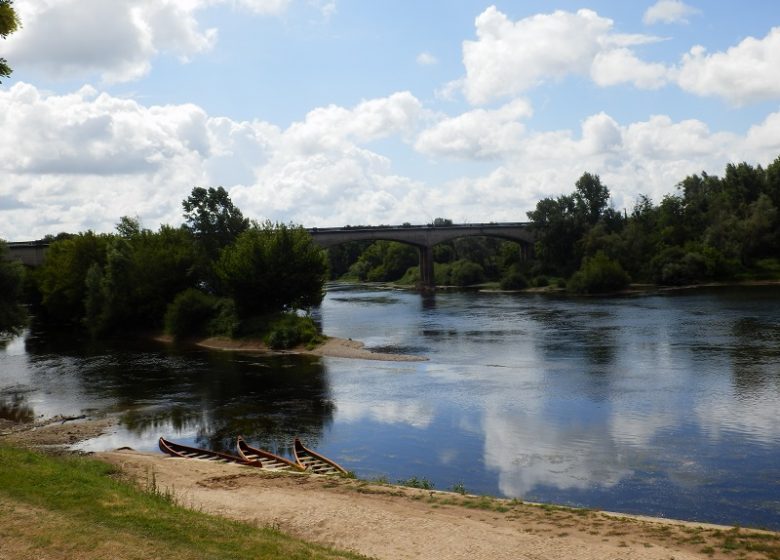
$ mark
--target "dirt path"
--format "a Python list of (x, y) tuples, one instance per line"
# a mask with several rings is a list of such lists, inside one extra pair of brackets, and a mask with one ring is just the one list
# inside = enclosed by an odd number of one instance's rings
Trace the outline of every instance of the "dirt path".
[(729, 528), (620, 517), (598, 512), (560, 508), (369, 483), (364, 481), (331, 478), (305, 474), (274, 473), (248, 467), (184, 459), (125, 450), (98, 454), (100, 458), (118, 466), (130, 477), (146, 486), (153, 479), (159, 491), (172, 491), (181, 505), (265, 526), (272, 526), (306, 540), (350, 550), (381, 559), (601, 559), (680, 560), (698, 558), (768, 558), (760, 554), (734, 555), (722, 545)]

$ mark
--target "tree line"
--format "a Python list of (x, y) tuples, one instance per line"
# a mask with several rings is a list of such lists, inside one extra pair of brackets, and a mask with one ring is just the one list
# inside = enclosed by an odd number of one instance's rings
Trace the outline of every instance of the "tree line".
[[(572, 193), (540, 200), (527, 214), (536, 237), (532, 259), (522, 259), (516, 243), (487, 238), (463, 238), (434, 247), (434, 276), (437, 284), (463, 286), (491, 282), (505, 289), (546, 286), (551, 283), (575, 293), (601, 293), (621, 290), (633, 282), (672, 286), (706, 282), (774, 278), (780, 278), (780, 157), (766, 168), (745, 163), (728, 164), (722, 177), (704, 173), (688, 176), (679, 183), (675, 193), (666, 195), (657, 205), (648, 196), (640, 196), (632, 210), (618, 211), (612, 207), (609, 189), (597, 175), (586, 172), (576, 182)], [(331, 277), (349, 280), (412, 283), (419, 281), (417, 250), (411, 246), (389, 241), (347, 243), (329, 251)], [(432, 225), (446, 225), (450, 220), (438, 218)]]
[[(61, 234), (51, 239), (44, 264), (27, 272), (27, 299), (34, 302), (39, 319), (58, 326), (81, 325), (97, 336), (130, 331), (152, 331), (164, 328), (175, 337), (214, 335), (228, 336), (263, 335), (273, 347), (287, 347), (317, 339), (317, 330), (310, 317), (298, 317), (297, 310), (307, 310), (322, 300), (327, 272), (327, 262), (323, 250), (316, 246), (301, 226), (251, 222), (233, 204), (224, 188), (196, 187), (183, 203), (184, 223), (178, 227), (163, 225), (156, 231), (143, 228), (136, 218), (122, 217), (112, 234), (99, 234), (89, 231), (72, 234)], [(18, 264), (5, 261), (0, 269), (0, 283), (8, 276), (16, 287), (18, 300), (21, 271)]]

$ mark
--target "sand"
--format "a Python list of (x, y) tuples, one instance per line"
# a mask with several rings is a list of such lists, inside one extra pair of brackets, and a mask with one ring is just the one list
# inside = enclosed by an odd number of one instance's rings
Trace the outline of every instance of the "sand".
[[(213, 337), (197, 341), (198, 346), (217, 350), (230, 351), (238, 351), (254, 353), (299, 354), (368, 360), (391, 361), (428, 361), (427, 357), (414, 355), (377, 352), (365, 348), (364, 343), (350, 339), (345, 339), (334, 337), (329, 337), (321, 344), (312, 349), (300, 347), (290, 350), (275, 351), (271, 350), (259, 339), (231, 339), (223, 337)], [(163, 337), (159, 337), (158, 340), (168, 340)]]
[[(741, 551), (736, 555), (724, 544), (729, 536), (749, 538), (748, 531), (717, 526), (614, 514), (412, 488), (374, 482), (299, 473), (283, 473), (244, 466), (173, 457), (124, 449), (94, 454), (96, 458), (116, 465), (127, 479), (147, 489), (153, 479), (157, 491), (172, 493), (179, 505), (257, 525), (273, 527), (303, 539), (385, 560), (442, 558), (447, 559), (576, 559), (679, 560), (699, 558), (773, 558), (757, 550)], [(111, 419), (60, 418), (35, 424), (0, 423), (0, 441), (18, 445), (61, 449), (81, 439), (94, 437), (110, 427)], [(768, 534), (780, 551), (780, 535), (762, 533), (756, 543), (764, 545)]]
[[(308, 474), (282, 473), (249, 467), (122, 450), (97, 454), (98, 458), (116, 465), (128, 476), (145, 487), (153, 475), (159, 491), (172, 491), (180, 505), (262, 526), (270, 526), (303, 539), (387, 560), (440, 558), (445, 559), (639, 559), (656, 560), (733, 557), (719, 552), (714, 534), (726, 532), (729, 528), (642, 518), (626, 517), (600, 512), (537, 505)], [(764, 558), (747, 555), (740, 558)]]

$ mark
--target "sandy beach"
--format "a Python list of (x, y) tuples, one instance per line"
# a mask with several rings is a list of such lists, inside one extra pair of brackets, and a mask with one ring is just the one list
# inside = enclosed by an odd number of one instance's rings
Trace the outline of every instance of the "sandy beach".
[[(231, 339), (223, 337), (212, 337), (195, 342), (198, 346), (223, 351), (237, 351), (263, 353), (292, 354), (303, 354), (354, 359), (385, 361), (428, 361), (427, 357), (414, 355), (377, 352), (365, 348), (364, 343), (355, 340), (329, 337), (321, 344), (312, 349), (308, 349), (301, 346), (294, 349), (278, 351), (272, 350), (262, 341), (258, 339)], [(165, 337), (158, 337), (158, 340), (167, 341)]]
[[(123, 477), (147, 489), (152, 478), (158, 491), (171, 492), (179, 505), (261, 526), (273, 527), (308, 541), (352, 551), (383, 560), (443, 558), (450, 559), (618, 559), (649, 560), (730, 558), (767, 559), (775, 557), (758, 549), (732, 553), (733, 543), (745, 539), (778, 543), (780, 535), (734, 528), (528, 503), (519, 501), (403, 487), (380, 482), (271, 471), (238, 465), (169, 457), (162, 454), (122, 449), (93, 455), (118, 467)], [(6, 420), (0, 426), (0, 442), (63, 450), (74, 442), (93, 437), (110, 428), (111, 419), (64, 419), (28, 424), (15, 424)]]

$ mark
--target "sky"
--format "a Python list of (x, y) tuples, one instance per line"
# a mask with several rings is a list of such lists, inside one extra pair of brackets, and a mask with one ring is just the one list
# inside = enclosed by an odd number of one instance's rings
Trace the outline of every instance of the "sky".
[(223, 186), (246, 217), (316, 227), (368, 224), (425, 224), (440, 216), (460, 223), (523, 221), (541, 198), (570, 194), (583, 172), (597, 173), (611, 192), (613, 208), (630, 210), (641, 194), (657, 203), (688, 175), (704, 172), (721, 176), (727, 163), (771, 164), (780, 154), (780, 4), (767, 0), (569, 0), (461, 1), (255, 0), (15, 0), (23, 28), (0, 42), (0, 53), (15, 71), (0, 84), (0, 239), (22, 242), (61, 232), (112, 232), (122, 216), (137, 217), (145, 228), (182, 224), (182, 202), (195, 186)]

